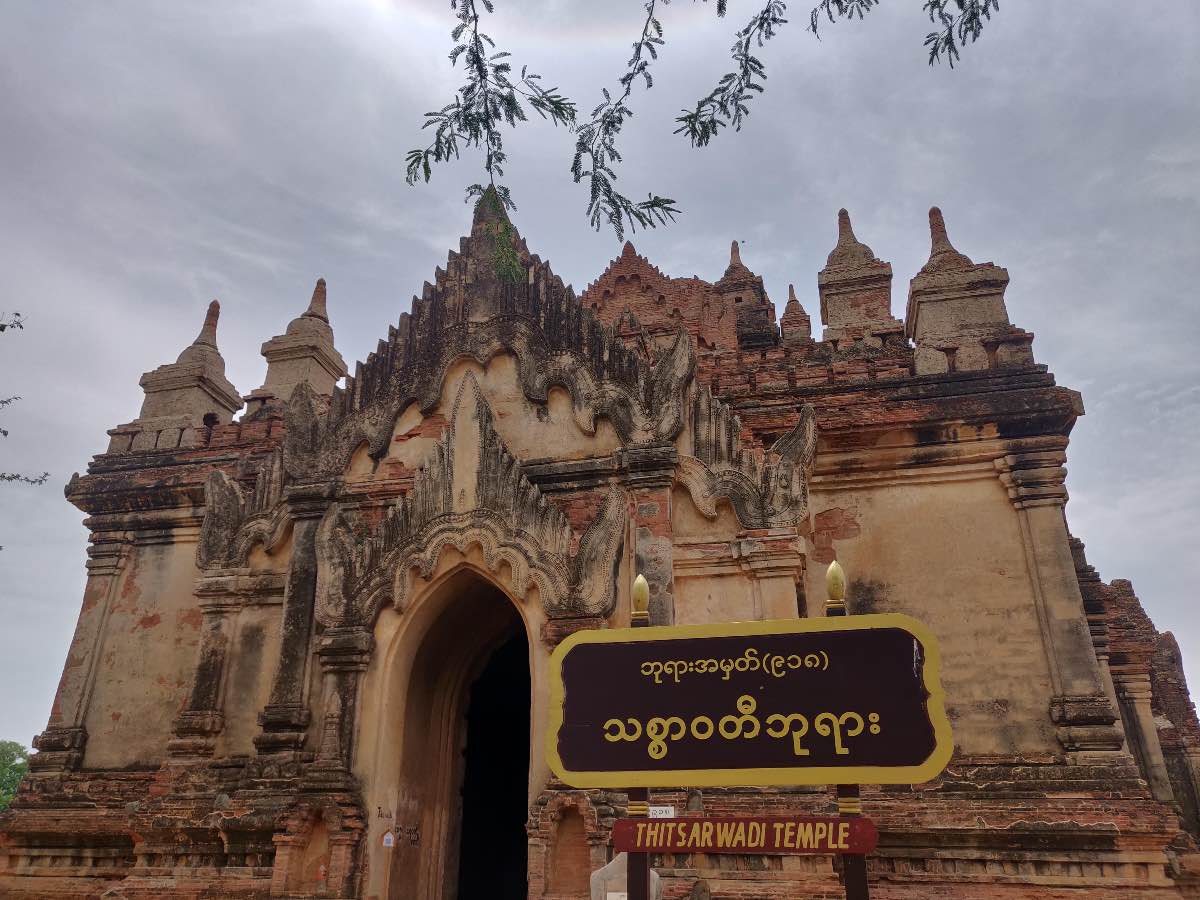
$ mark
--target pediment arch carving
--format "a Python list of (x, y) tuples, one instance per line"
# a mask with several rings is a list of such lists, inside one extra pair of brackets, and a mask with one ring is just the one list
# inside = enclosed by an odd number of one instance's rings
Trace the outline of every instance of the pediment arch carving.
[(512, 354), (517, 360), (521, 390), (530, 403), (545, 405), (550, 388), (559, 387), (570, 393), (576, 422), (585, 433), (593, 433), (597, 418), (608, 418), (625, 446), (674, 440), (685, 424), (685, 393), (695, 374), (695, 360), (690, 337), (681, 328), (668, 346), (647, 356), (625, 346), (617, 332), (597, 319), (514, 232), (513, 242), (528, 278), (517, 285), (482, 276), (488, 267), (475, 264), (473, 257), (494, 252), (488, 237), (480, 248), (478, 235), (463, 239), (462, 254), (451, 254), (446, 271), (441, 271), (388, 335), (325, 404), (309, 391), (297, 388), (286, 408), (285, 463), (290, 474), (306, 478), (333, 476), (343, 471), (353, 451), (365, 440), (376, 460), (383, 455), (398, 417), (413, 402), (427, 415), (440, 402), (447, 370), (457, 362), (470, 359), (482, 366), (501, 353)]
[(526, 476), (497, 433), (490, 409), (473, 373), (468, 373), (461, 383), (448, 427), (415, 477), (412, 490), (389, 506), (378, 525), (369, 529), (347, 505), (335, 502), (323, 518), (317, 543), (322, 581), (318, 594), (317, 617), (325, 626), (343, 622), (370, 623), (387, 604), (404, 609), (413, 578), (429, 578), (448, 547), (464, 553), (477, 545), (489, 570), (499, 578), (507, 565), (514, 595), (522, 596), (535, 584), (549, 617), (608, 616), (615, 603), (615, 572), (623, 546), (628, 500), (622, 488), (611, 486), (598, 513), (574, 550), (575, 536), (565, 516)]

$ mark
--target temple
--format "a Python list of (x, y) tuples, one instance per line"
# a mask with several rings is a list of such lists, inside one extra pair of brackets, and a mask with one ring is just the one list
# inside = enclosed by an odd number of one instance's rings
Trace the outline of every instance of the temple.
[[(0, 896), (15, 898), (366, 898), (370, 900), (587, 899), (590, 874), (611, 861), (611, 828), (630, 800), (622, 790), (575, 790), (555, 780), (544, 761), (549, 653), (572, 632), (628, 625), (632, 579), (648, 578), (652, 622), (678, 624), (823, 616), (825, 566), (836, 558), (850, 575), (850, 612), (907, 612), (937, 634), (955, 747), (951, 766), (930, 784), (863, 788), (863, 807), (882, 835), (868, 866), (873, 899), (1200, 898), (1200, 731), (1173, 636), (1156, 631), (1128, 581), (1103, 582), (1068, 529), (1065, 454), (1082, 401), (1034, 359), (1032, 334), (1012, 324), (1004, 302), (1009, 272), (956, 250), (938, 209), (930, 210), (931, 257), (910, 282), (904, 320), (892, 315), (892, 267), (856, 236), (846, 211), (816, 285), (821, 334), (792, 287), (781, 317), (736, 244), (718, 281), (666, 276), (628, 245), (579, 296), (527, 247), (491, 193), (477, 205), (470, 233), (352, 375), (335, 346), (323, 279), (306, 309), (264, 345), (265, 383), (243, 396), (225, 376), (214, 301), (193, 344), (142, 378), (142, 409), (65, 489), (90, 529), (86, 591), (59, 687), (15, 803), (0, 819)], [(839, 861), (828, 856), (666, 854), (653, 860), (667, 898), (840, 898)], [(683, 815), (831, 813), (831, 788), (698, 789), (686, 784), (651, 794)]]

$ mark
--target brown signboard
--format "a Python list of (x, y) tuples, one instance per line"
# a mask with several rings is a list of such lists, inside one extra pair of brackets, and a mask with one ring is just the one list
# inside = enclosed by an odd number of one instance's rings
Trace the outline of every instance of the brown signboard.
[(620, 819), (613, 826), (613, 845), (616, 852), (747, 854), (780, 855), (815, 854), (870, 854), (878, 843), (878, 833), (873, 821), (860, 817), (753, 816), (749, 817), (706, 817), (655, 819)]
[(563, 782), (576, 787), (661, 787), (862, 783), (913, 784), (933, 779), (950, 760), (952, 741), (939, 680), (939, 659), (935, 638), (916, 620), (896, 613), (847, 617), (583, 631), (571, 635), (557, 647), (551, 658), (551, 700), (546, 752), (550, 768)]

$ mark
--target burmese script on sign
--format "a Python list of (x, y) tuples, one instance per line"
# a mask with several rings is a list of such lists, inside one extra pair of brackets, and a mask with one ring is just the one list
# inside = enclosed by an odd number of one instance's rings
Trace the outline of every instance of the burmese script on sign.
[(551, 732), (546, 753), (551, 767), (564, 782), (579, 787), (769, 784), (816, 784), (836, 782), (919, 783), (937, 775), (950, 757), (951, 741), (938, 680), (936, 643), (922, 625), (906, 616), (885, 615), (578, 632), (565, 640), (552, 655)]
[(784, 654), (764, 652), (753, 646), (748, 646), (739, 656), (717, 659), (712, 657), (696, 659), (648, 660), (641, 665), (641, 673), (660, 685), (665, 677), (678, 683), (682, 676), (696, 674), (713, 674), (728, 682), (735, 674), (760, 671), (778, 678), (803, 669), (818, 669), (828, 671), (830, 664), (829, 655), (823, 650), (802, 655), (796, 653)]
[(739, 817), (679, 818), (666, 820), (622, 819), (615, 822), (613, 834), (614, 849), (619, 852), (687, 853), (759, 853), (769, 855), (818, 854), (869, 854), (875, 849), (878, 839), (877, 830), (872, 821), (864, 817)]

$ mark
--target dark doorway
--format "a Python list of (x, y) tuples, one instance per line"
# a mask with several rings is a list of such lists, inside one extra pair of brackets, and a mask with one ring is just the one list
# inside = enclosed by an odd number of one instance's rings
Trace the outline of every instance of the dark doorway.
[(496, 650), (471, 688), (467, 714), (467, 732), (463, 786), (458, 900), (524, 900), (527, 896), (527, 835), (530, 708), (531, 695), (527, 645), (523, 630)]

